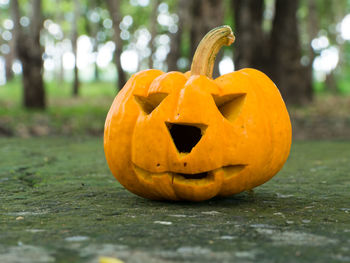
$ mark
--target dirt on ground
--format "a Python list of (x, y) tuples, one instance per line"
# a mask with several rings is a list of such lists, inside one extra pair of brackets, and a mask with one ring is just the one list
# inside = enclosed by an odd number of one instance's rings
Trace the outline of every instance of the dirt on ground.
[(293, 128), (293, 135), (295, 139), (350, 139), (350, 97), (330, 96), (326, 96), (322, 97), (318, 97), (309, 105), (302, 107), (291, 107), (289, 110)]

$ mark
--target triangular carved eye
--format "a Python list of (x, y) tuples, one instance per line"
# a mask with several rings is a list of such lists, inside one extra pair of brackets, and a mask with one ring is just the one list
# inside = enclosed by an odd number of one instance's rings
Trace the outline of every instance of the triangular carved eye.
[(229, 94), (222, 96), (213, 95), (214, 100), (216, 105), (223, 116), (228, 120), (232, 122), (233, 121), (237, 118), (240, 113), (246, 97), (246, 93), (239, 93), (235, 94)]
[(138, 95), (134, 95), (135, 99), (135, 101), (139, 104), (141, 108), (147, 115), (151, 113), (168, 95), (167, 93), (152, 93), (146, 97)]

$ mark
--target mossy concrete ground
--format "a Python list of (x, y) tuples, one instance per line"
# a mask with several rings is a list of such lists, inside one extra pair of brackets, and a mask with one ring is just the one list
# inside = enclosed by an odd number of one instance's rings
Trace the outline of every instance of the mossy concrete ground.
[(150, 201), (133, 195), (120, 186), (109, 171), (103, 155), (102, 139), (86, 137), (81, 139), (69, 138), (0, 139), (0, 262), (90, 262), (98, 262), (99, 256), (112, 256), (128, 262), (350, 262), (350, 141), (326, 142), (294, 142), (290, 157), (283, 170), (269, 182), (255, 189), (253, 193), (244, 193), (228, 198), (215, 199), (199, 203)]

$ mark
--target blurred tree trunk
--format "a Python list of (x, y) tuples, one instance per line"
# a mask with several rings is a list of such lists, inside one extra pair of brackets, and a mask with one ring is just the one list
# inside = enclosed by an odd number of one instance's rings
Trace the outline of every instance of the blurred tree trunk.
[(305, 104), (311, 101), (312, 97), (312, 76), (308, 71), (301, 63), (301, 47), (299, 38), (298, 23), (296, 14), (298, 7), (298, 0), (276, 0), (275, 9), (275, 13), (271, 35), (270, 50), (271, 57), (270, 70), (270, 76), (279, 88), (283, 97), (287, 103), (296, 104)]
[(308, 0), (307, 3), (308, 16), (307, 21), (307, 34), (309, 39), (308, 40), (308, 49), (307, 51), (308, 63), (304, 66), (305, 70), (305, 76), (306, 76), (305, 80), (309, 82), (308, 91), (308, 100), (312, 100), (313, 91), (312, 93), (313, 73), (313, 63), (315, 59), (316, 55), (316, 54), (311, 44), (312, 40), (316, 38), (318, 36), (319, 28), (319, 21), (317, 11), (317, 1), (315, 0)]
[[(91, 28), (92, 44), (93, 49), (93, 53), (96, 54), (94, 64), (94, 79), (95, 81), (99, 81), (100, 80), (100, 76), (99, 67), (97, 61), (98, 48), (99, 42), (97, 36), (98, 32), (98, 28), (99, 24), (93, 24)], [(88, 22), (87, 23), (88, 25)]]
[[(190, 9), (191, 11), (190, 17), (192, 21), (191, 22), (190, 38), (191, 43), (190, 52), (190, 60), (192, 59), (196, 49), (198, 45), (201, 40), (210, 30), (223, 24), (224, 13), (223, 4), (223, 0), (192, 0)], [(218, 64), (222, 56), (220, 51), (216, 59), (216, 62), (214, 66), (213, 77), (218, 76)]]
[(12, 69), (13, 59), (11, 57), (11, 53), (9, 53), (5, 55), (5, 74), (6, 82), (8, 82), (12, 80), (14, 76)]
[(91, 37), (92, 45), (92, 52), (96, 55), (94, 63), (94, 81), (99, 81), (100, 79), (100, 75), (99, 68), (97, 62), (98, 45), (99, 43), (98, 38), (97, 40), (98, 27), (96, 24), (90, 25), (88, 24), (91, 22), (87, 21), (86, 24), (85, 29), (87, 34)]
[(263, 30), (262, 26), (263, 20), (264, 4), (264, 0), (233, 0), (233, 4), (235, 11), (235, 33), (237, 37), (235, 45), (235, 65), (237, 69), (245, 67), (251, 67), (259, 69), (268, 75), (276, 84), (286, 102), (292, 104), (304, 104), (308, 102), (312, 99), (312, 67), (306, 67), (301, 64), (301, 58), (302, 54), (299, 36), (297, 16), (298, 0), (275, 0), (275, 13), (271, 31), (269, 37)]
[(179, 70), (177, 63), (181, 56), (182, 37), (184, 28), (184, 26), (188, 24), (189, 18), (188, 7), (189, 9), (189, 1), (187, 0), (179, 0), (177, 6), (177, 14), (179, 18), (177, 32), (175, 33), (170, 35), (170, 51), (167, 56), (167, 59), (168, 71), (172, 71)]
[(12, 80), (14, 76), (14, 71), (13, 73), (12, 67), (14, 60), (16, 57), (15, 47), (14, 30), (12, 30), (12, 37), (8, 44), (9, 46), (9, 51), (8, 53), (4, 55), (5, 61), (5, 72), (6, 82), (8, 82)]
[(334, 74), (332, 70), (331, 72), (326, 75), (326, 77), (325, 81), (326, 87), (329, 92), (333, 94), (337, 94), (338, 92), (338, 87), (336, 79)]
[[(87, 35), (91, 37), (92, 45), (92, 52), (96, 55), (94, 63), (94, 81), (99, 81), (100, 79), (100, 74), (99, 69), (96, 58), (97, 60), (98, 47), (99, 43), (97, 35), (100, 27), (100, 22), (91, 21), (87, 17), (85, 24), (85, 28)], [(99, 3), (95, 0), (92, 1), (91, 0), (89, 6), (90, 10), (95, 10)]]
[(57, 76), (58, 82), (60, 85), (64, 83), (65, 79), (65, 72), (63, 58), (64, 53), (61, 50), (60, 55), (59, 70), (58, 69)]
[[(94, 65), (94, 79), (95, 81), (99, 81), (100, 79), (100, 75), (99, 68), (97, 62), (97, 60), (95, 60)], [(97, 58), (98, 50), (98, 41), (96, 35), (95, 35), (92, 42), (93, 46), (93, 51), (96, 55), (96, 59)]]
[(308, 16), (307, 17), (307, 34), (309, 38), (308, 41), (309, 42), (308, 49), (309, 64), (312, 69), (312, 64), (316, 56), (311, 44), (312, 40), (318, 36), (319, 28), (319, 23), (317, 13), (317, 5), (316, 0), (308, 0), (307, 3)]
[[(64, 50), (61, 48), (59, 48), (58, 59), (59, 57), (58, 70), (55, 71), (55, 77), (57, 81), (56, 83), (58, 87), (62, 86), (63, 83), (65, 79), (64, 68), (63, 64), (63, 60)], [(56, 22), (56, 23), (61, 24), (65, 21), (64, 12), (61, 10), (60, 10), (56, 12), (53, 18)], [(61, 6), (64, 0), (56, 0), (56, 4), (59, 6)], [(63, 40), (65, 37), (64, 31), (63, 30)]]
[(151, 49), (150, 56), (148, 62), (148, 68), (154, 68), (155, 66), (154, 59), (154, 55), (156, 50), (156, 46), (155, 39), (157, 35), (157, 26), (158, 24), (157, 19), (158, 7), (160, 3), (160, 0), (154, 0), (153, 3), (151, 15), (150, 20), (150, 31), (151, 35), (150, 44), (150, 51)]
[(263, 71), (266, 71), (264, 62), (268, 51), (266, 45), (266, 40), (262, 29), (264, 5), (264, 0), (234, 0), (230, 2), (233, 4), (235, 21), (235, 28), (234, 33), (237, 37), (234, 44), (235, 50), (234, 54), (235, 68), (239, 69), (241, 68), (250, 67), (257, 68)]
[(24, 29), (20, 25), (20, 14), (18, 0), (11, 0), (11, 12), (14, 25), (14, 29), (13, 31), (15, 40), (16, 52), (22, 64), (22, 75), (23, 91), (23, 103), (26, 108), (34, 108), (45, 109), (45, 92), (43, 80), (43, 70), (42, 49), (40, 45), (40, 33), (42, 26), (41, 0), (33, 0), (31, 5), (32, 9), (31, 22), (29, 28), (29, 32), (24, 32)]
[(75, 58), (74, 71), (74, 75), (72, 92), (73, 96), (78, 96), (79, 92), (80, 83), (79, 79), (78, 60), (77, 48), (78, 40), (78, 20), (80, 16), (80, 7), (79, 0), (74, 0), (74, 12), (72, 34), (72, 45), (73, 53)]
[(120, 35), (120, 30), (119, 26), (121, 21), (120, 6), (120, 4), (121, 0), (107, 0), (106, 2), (111, 18), (113, 22), (114, 38), (114, 42), (116, 47), (114, 56), (117, 70), (118, 74), (118, 78), (117, 89), (120, 90), (124, 85), (126, 81), (126, 75), (124, 71), (121, 66), (121, 59), (122, 47), (123, 43), (121, 38)]

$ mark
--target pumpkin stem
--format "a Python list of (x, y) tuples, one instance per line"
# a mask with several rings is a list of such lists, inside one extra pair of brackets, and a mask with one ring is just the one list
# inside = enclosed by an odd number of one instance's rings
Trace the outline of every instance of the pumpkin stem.
[(223, 45), (230, 46), (234, 42), (235, 38), (233, 34), (232, 30), (229, 26), (225, 25), (226, 26), (221, 26), (213, 29), (206, 34), (199, 44), (194, 55), (191, 67), (191, 75), (204, 75), (210, 78), (212, 78), (213, 69), (215, 61), (216, 56), (219, 51)]

